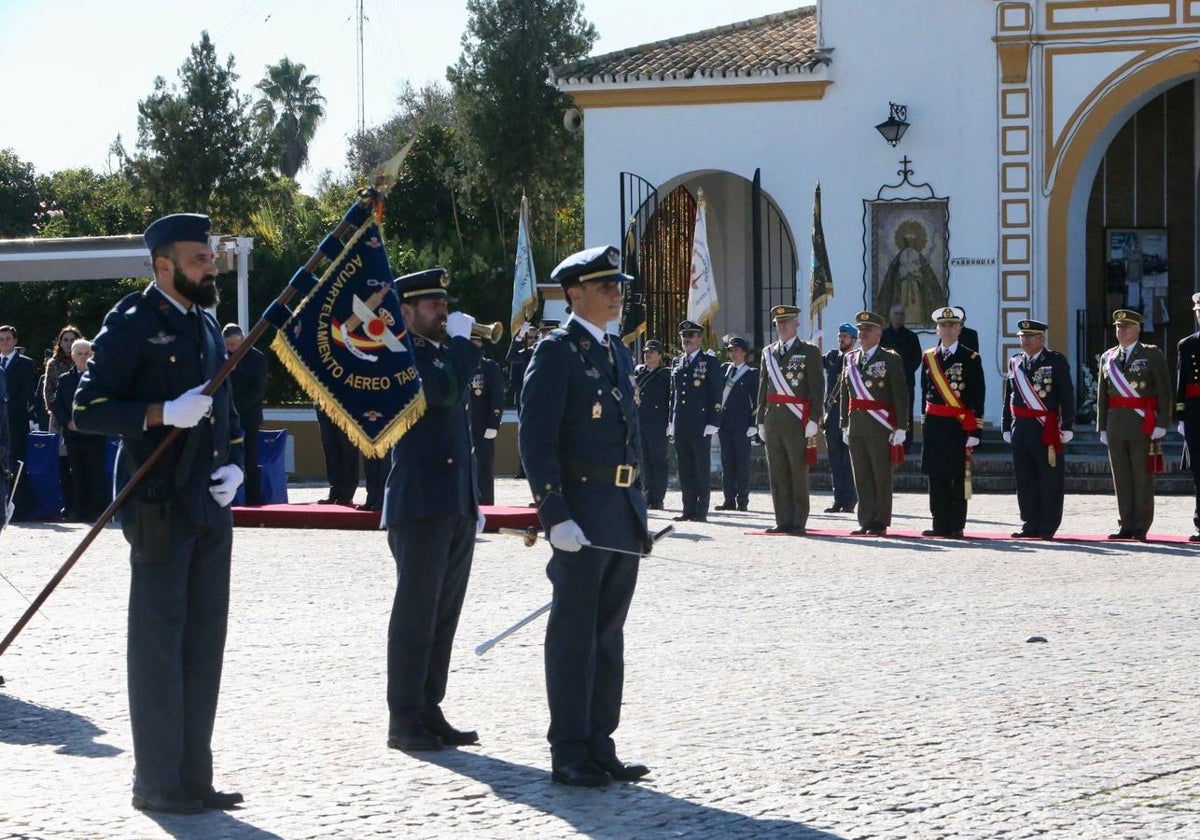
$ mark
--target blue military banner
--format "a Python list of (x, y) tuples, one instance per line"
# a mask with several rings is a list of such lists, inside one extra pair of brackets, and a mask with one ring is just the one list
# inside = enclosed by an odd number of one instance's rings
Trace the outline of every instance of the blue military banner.
[(395, 443), (425, 412), (425, 400), (415, 365), (410, 336), (406, 330), (380, 230), (373, 219), (359, 227), (325, 271), (315, 289), (302, 302), (274, 340), (272, 348), (302, 387), (366, 456), (383, 457)]

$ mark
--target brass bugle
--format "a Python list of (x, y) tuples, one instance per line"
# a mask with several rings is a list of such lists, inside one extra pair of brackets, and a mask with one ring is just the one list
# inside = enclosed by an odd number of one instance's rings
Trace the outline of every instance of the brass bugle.
[(520, 529), (501, 527), (497, 529), (498, 533), (502, 535), (522, 538), (526, 547), (531, 547), (536, 544), (538, 537), (538, 529), (532, 525), (524, 529)]
[(504, 326), (502, 322), (497, 321), (490, 324), (485, 324), (476, 322), (471, 328), (471, 337), (489, 341), (494, 344), (499, 342), (503, 335)]

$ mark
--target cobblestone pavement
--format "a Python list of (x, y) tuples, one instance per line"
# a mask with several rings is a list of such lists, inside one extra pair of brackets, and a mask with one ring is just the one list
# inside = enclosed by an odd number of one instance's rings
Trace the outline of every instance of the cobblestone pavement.
[[(768, 496), (755, 494), (748, 514), (714, 514), (706, 524), (685, 524), (644, 564), (627, 629), (627, 698), (617, 742), (622, 756), (653, 767), (649, 781), (597, 790), (564, 789), (549, 784), (540, 620), (480, 658), (473, 648), (549, 599), (544, 542), (528, 550), (516, 539), (487, 535), (479, 541), (445, 706), (452, 723), (481, 730), (482, 745), (417, 758), (385, 749), (385, 637), (395, 573), (383, 533), (237, 529), (229, 646), (215, 744), (219, 788), (242, 790), (248, 804), (235, 812), (155, 819), (130, 808), (131, 751), (124, 684), (125, 546), (117, 529), (105, 531), (0, 663), (0, 838), (314, 838), (429, 837), (1132, 838), (1200, 838), (1200, 550), (1187, 545), (1086, 544), (762, 537), (743, 533), (770, 524)], [(31, 599), (85, 533), (80, 525), (17, 525), (0, 536), (0, 571)], [(1070, 497), (1063, 533), (1107, 533), (1116, 520), (1112, 497)], [(968, 531), (1010, 531), (1016, 519), (1013, 496), (972, 499)], [(1191, 499), (1160, 498), (1156, 533), (1191, 534)], [(927, 528), (926, 498), (898, 497), (896, 527)], [(0, 581), (0, 623), (6, 631), (26, 604)], [(502, 479), (500, 501), (524, 504), (525, 486)], [(853, 527), (852, 517), (815, 514), (813, 527)], [(324, 488), (293, 489), (293, 501), (316, 500)]]

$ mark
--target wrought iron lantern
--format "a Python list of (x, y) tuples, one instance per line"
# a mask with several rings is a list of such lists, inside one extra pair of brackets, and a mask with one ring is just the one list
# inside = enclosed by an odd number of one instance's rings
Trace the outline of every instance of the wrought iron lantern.
[(876, 129), (891, 146), (895, 147), (900, 141), (910, 125), (906, 120), (907, 116), (907, 106), (889, 102), (889, 116), (887, 120), (875, 126)]

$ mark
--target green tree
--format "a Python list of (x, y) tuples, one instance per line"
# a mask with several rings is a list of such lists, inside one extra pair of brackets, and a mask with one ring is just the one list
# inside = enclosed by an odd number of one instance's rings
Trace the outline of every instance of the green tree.
[(31, 236), (34, 232), (35, 216), (39, 210), (34, 168), (32, 164), (22, 160), (10, 149), (0, 149), (0, 238), (15, 238)]
[(264, 96), (255, 104), (254, 111), (259, 123), (268, 133), (270, 155), (281, 174), (292, 179), (307, 163), (309, 145), (325, 115), (325, 98), (319, 92), (315, 83), (320, 79), (317, 75), (305, 73), (305, 64), (293, 63), (286, 55), (279, 63), (266, 67), (266, 75), (256, 86)]
[(383, 123), (351, 137), (347, 157), (348, 169), (357, 175), (365, 176), (393, 155), (407, 139), (417, 132), (421, 126), (430, 123), (446, 127), (457, 125), (454, 101), (448, 88), (435, 82), (416, 89), (408, 82), (397, 97), (397, 111)]
[(37, 177), (37, 192), (46, 209), (40, 211), (46, 219), (37, 226), (42, 237), (72, 237), (141, 234), (153, 218), (149, 208), (137, 201), (132, 184), (125, 173), (99, 174), (87, 167), (60, 171)]
[(137, 155), (130, 158), (118, 144), (116, 149), (136, 187), (159, 212), (206, 212), (214, 217), (217, 228), (232, 229), (245, 223), (262, 192), (266, 142), (251, 113), (251, 99), (237, 92), (233, 55), (222, 65), (206, 30), (178, 71), (179, 85), (169, 85), (162, 76), (155, 79), (153, 93), (139, 104)]

